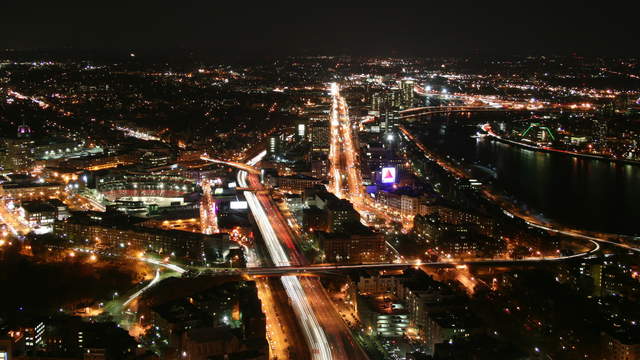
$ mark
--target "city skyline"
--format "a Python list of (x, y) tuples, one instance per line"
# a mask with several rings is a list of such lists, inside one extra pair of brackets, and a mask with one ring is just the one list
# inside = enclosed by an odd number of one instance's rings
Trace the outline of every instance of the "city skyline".
[(640, 71), (633, 6), (534, 3), (524, 4), (441, 3), (411, 8), (363, 8), (225, 7), (201, 3), (134, 3), (123, 7), (116, 4), (8, 4), (0, 31), (11, 35), (0, 40), (0, 360), (58, 359), (65, 360), (495, 360), (640, 360), (640, 225)]

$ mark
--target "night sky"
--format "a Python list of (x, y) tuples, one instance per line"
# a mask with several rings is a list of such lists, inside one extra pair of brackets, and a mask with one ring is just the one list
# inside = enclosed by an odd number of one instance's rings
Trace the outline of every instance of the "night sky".
[(272, 55), (305, 54), (327, 54), (425, 56), (486, 54), (491, 55), (563, 54), (604, 55), (639, 55), (640, 15), (638, 1), (601, 1), (598, 7), (588, 6), (579, 2), (559, 0), (552, 2), (514, 1), (490, 5), (485, 1), (422, 1), (426, 6), (409, 8), (305, 8), (296, 6), (254, 7), (248, 2), (238, 2), (236, 7), (215, 6), (222, 1), (132, 1), (121, 1), (80, 2), (70, 1), (4, 1), (0, 8), (0, 49), (83, 49), (109, 51), (155, 51), (164, 52), (185, 49), (195, 49), (226, 55), (259, 54)]

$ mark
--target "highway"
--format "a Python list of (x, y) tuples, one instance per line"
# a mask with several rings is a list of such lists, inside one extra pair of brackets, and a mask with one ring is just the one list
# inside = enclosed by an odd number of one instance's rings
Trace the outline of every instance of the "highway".
[[(312, 359), (367, 359), (366, 355), (353, 338), (350, 331), (338, 314), (320, 282), (317, 278), (301, 278), (294, 276), (282, 276), (281, 280), (308, 344)], [(295, 242), (295, 238), (283, 217), (267, 193), (263, 192), (256, 193), (245, 191), (245, 196), (263, 237), (272, 262), (276, 267), (296, 265), (306, 265), (307, 261), (299, 252)], [(242, 187), (250, 187), (256, 189), (263, 188), (256, 175), (250, 175), (245, 171), (240, 171), (238, 175), (238, 185)], [(252, 165), (259, 161), (257, 156), (249, 163)]]
[(325, 272), (364, 270), (403, 269), (408, 267), (419, 266), (438, 268), (454, 268), (460, 266), (504, 266), (533, 265), (547, 263), (559, 262), (586, 257), (592, 255), (600, 250), (600, 245), (595, 241), (589, 240), (593, 246), (590, 250), (580, 253), (571, 255), (554, 257), (535, 257), (520, 259), (490, 259), (461, 261), (415, 262), (391, 263), (380, 263), (344, 265), (337, 265), (333, 264), (325, 265), (292, 266), (284, 267), (267, 267), (246, 269), (245, 273), (251, 275), (260, 275), (305, 273), (316, 274)]
[[(298, 278), (294, 276), (283, 276), (281, 281), (290, 300), (306, 339), (313, 359), (320, 359), (325, 360), (332, 359), (332, 355), (329, 344), (324, 332), (312, 310), (306, 295)], [(256, 221), (264, 240), (272, 261), (277, 266), (290, 266), (289, 259), (278, 239), (265, 210), (255, 194), (246, 190), (244, 194), (253, 215)], [(238, 184), (242, 187), (247, 187), (247, 172), (242, 170), (238, 174)]]
[[(295, 276), (281, 278), (281, 286), (276, 283), (277, 279), (255, 278), (258, 293), (266, 319), (266, 334), (270, 350), (270, 359), (309, 359), (312, 352), (320, 354), (329, 354), (328, 345), (315, 319), (307, 301), (303, 294), (302, 286)], [(243, 193), (263, 237), (273, 264), (287, 266), (288, 260), (284, 251), (276, 238), (275, 233), (256, 194), (250, 191), (244, 191)], [(214, 159), (204, 155), (200, 159), (226, 165), (239, 169), (237, 180), (238, 188), (248, 188), (247, 178), (249, 174), (255, 175), (259, 173), (253, 166), (267, 154), (264, 150), (245, 164)], [(261, 266), (262, 262), (255, 250), (245, 246), (247, 260), (247, 270)], [(291, 308), (299, 321), (297, 325), (290, 315)], [(286, 293), (291, 305), (283, 297), (282, 292)], [(316, 359), (330, 359), (326, 357), (312, 357)], [(296, 331), (301, 328), (304, 337)]]

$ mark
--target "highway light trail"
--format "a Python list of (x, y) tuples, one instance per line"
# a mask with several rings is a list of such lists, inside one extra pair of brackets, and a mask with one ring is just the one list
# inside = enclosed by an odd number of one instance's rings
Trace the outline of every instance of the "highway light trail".
[[(324, 360), (332, 359), (330, 347), (325, 334), (309, 304), (307, 297), (298, 278), (294, 276), (283, 276), (281, 279), (285, 290), (291, 301), (292, 306), (300, 324), (310, 349), (311, 353), (313, 359)], [(249, 191), (245, 191), (244, 195), (261, 233), (273, 262), (275, 266), (290, 266), (291, 264), (275, 232), (263, 207), (255, 194)], [(242, 187), (247, 187), (247, 171), (239, 171), (238, 176), (238, 185)], [(252, 165), (258, 162), (265, 155), (265, 151), (252, 160), (248, 164)]]

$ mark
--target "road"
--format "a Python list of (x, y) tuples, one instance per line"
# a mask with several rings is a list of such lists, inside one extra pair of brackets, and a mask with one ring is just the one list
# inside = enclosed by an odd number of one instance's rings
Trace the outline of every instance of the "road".
[(363, 184), (360, 163), (360, 151), (358, 137), (354, 130), (354, 126), (349, 117), (348, 107), (345, 99), (340, 94), (340, 89), (338, 83), (331, 83), (330, 92), (332, 99), (332, 107), (330, 119), (330, 151), (329, 155), (330, 165), (330, 175), (328, 189), (339, 198), (349, 199), (353, 206), (361, 215), (365, 213), (372, 214), (388, 223), (399, 220), (392, 217), (389, 213), (378, 207), (366, 193)]
[[(296, 319), (289, 304), (288, 297), (281, 282), (274, 278), (256, 278), (255, 281), (262, 307), (263, 312), (266, 318), (266, 334), (270, 349), (270, 359), (287, 359), (294, 358), (303, 360), (310, 359), (310, 352)], [(243, 246), (247, 257), (247, 270), (258, 268), (264, 265), (261, 261), (254, 247)]]
[[(366, 355), (353, 338), (350, 331), (339, 316), (321, 284), (317, 278), (299, 278), (295, 276), (282, 276), (281, 280), (305, 337), (313, 359), (367, 359)], [(274, 266), (306, 265), (307, 261), (298, 250), (293, 232), (289, 228), (284, 218), (268, 194), (262, 190), (255, 193), (247, 191), (244, 194), (264, 240)], [(238, 186), (261, 189), (262, 185), (255, 174), (250, 175), (244, 171), (240, 171), (238, 175)]]
[(238, 162), (229, 161), (221, 160), (209, 157), (209, 156), (205, 154), (201, 156), (201, 160), (231, 166), (248, 172), (254, 174), (259, 174), (259, 170), (249, 164), (245, 164)]
[[(488, 200), (492, 202), (507, 212), (510, 216), (514, 216), (523, 220), (529, 225), (533, 227), (583, 240), (609, 245), (635, 252), (640, 253), (640, 248), (635, 245), (623, 242), (620, 240), (623, 236), (616, 234), (607, 234), (591, 232), (575, 229), (568, 228), (559, 224), (545, 222), (526, 212), (498, 193), (488, 186), (484, 185), (480, 190), (481, 194)], [(434, 161), (441, 167), (458, 178), (467, 179), (472, 177), (465, 170), (453, 164), (443, 157), (429, 150), (402, 125), (398, 127), (408, 141), (413, 142), (423, 153), (428, 159)]]
[(272, 278), (259, 278), (255, 280), (258, 291), (258, 295), (261, 301), (262, 309), (266, 316), (267, 338), (270, 348), (270, 359), (310, 359), (310, 352), (296, 319), (295, 316), (291, 316), (292, 310), (289, 304), (287, 295), (282, 284), (278, 279)]
[[(280, 285), (276, 279), (255, 278), (258, 293), (266, 319), (266, 333), (270, 351), (270, 359), (309, 359), (312, 352), (320, 354), (329, 352), (328, 347), (320, 329), (307, 301), (303, 294), (302, 286), (296, 277), (282, 277)], [(258, 196), (264, 201), (263, 194), (257, 194), (250, 191), (243, 191), (245, 197), (252, 212), (270, 254), (273, 264), (285, 266), (289, 263), (262, 206)], [(200, 159), (207, 161), (227, 165), (239, 169), (237, 188), (248, 188), (249, 173), (252, 183), (257, 181), (256, 175), (260, 172), (253, 166), (267, 154), (265, 150), (251, 160), (245, 164), (211, 158), (205, 154)], [(264, 265), (254, 248), (244, 246), (248, 269), (259, 267)], [(331, 357), (312, 357), (316, 359), (328, 359)], [(297, 317), (291, 316), (292, 310)], [(301, 320), (296, 324), (296, 317)], [(259, 188), (263, 185), (258, 182)]]
[(363, 202), (364, 196), (364, 191), (359, 164), (359, 150), (357, 146), (357, 138), (353, 134), (352, 122), (349, 119), (348, 108), (344, 99), (340, 94), (339, 86), (335, 83), (331, 83), (332, 107), (330, 122), (331, 143), (330, 146), (330, 161), (331, 167), (330, 172), (332, 175), (330, 185), (335, 195), (339, 197), (347, 197), (355, 205), (359, 205)]
[[(318, 359), (325, 360), (332, 359), (331, 352), (329, 345), (323, 330), (316, 318), (313, 312), (300, 282), (296, 276), (285, 276), (281, 278), (282, 284), (288, 296), (301, 328), (302, 329), (313, 359)], [(276, 235), (274, 229), (266, 212), (256, 194), (245, 190), (244, 194), (253, 215), (256, 221), (274, 265), (279, 266), (286, 266), (290, 265), (289, 259)], [(238, 174), (238, 184), (242, 187), (247, 187), (247, 172), (241, 170)]]
[(226, 268), (220, 274), (225, 276), (234, 275), (267, 276), (273, 275), (278, 276), (292, 275), (301, 276), (313, 276), (324, 273), (335, 273), (341, 271), (372, 270), (385, 270), (404, 269), (409, 267), (440, 268), (465, 268), (468, 266), (503, 266), (536, 265), (548, 263), (559, 262), (588, 257), (599, 252), (601, 247), (599, 242), (589, 239), (585, 239), (592, 245), (591, 249), (580, 253), (563, 256), (533, 257), (529, 257), (521, 259), (489, 259), (457, 260), (429, 262), (416, 261), (412, 262), (380, 263), (354, 264), (315, 264), (267, 267), (251, 267), (234, 269), (230, 271)]
[(133, 294), (123, 303), (122, 307), (125, 308), (132, 302), (149, 289), (157, 284), (160, 280), (161, 279), (160, 274), (160, 269), (158, 268), (154, 277), (148, 284)]
[(32, 229), (14, 212), (11, 211), (7, 206), (7, 200), (2, 185), (0, 185), (0, 224), (5, 224), (10, 231), (16, 236), (25, 235), (29, 233)]

